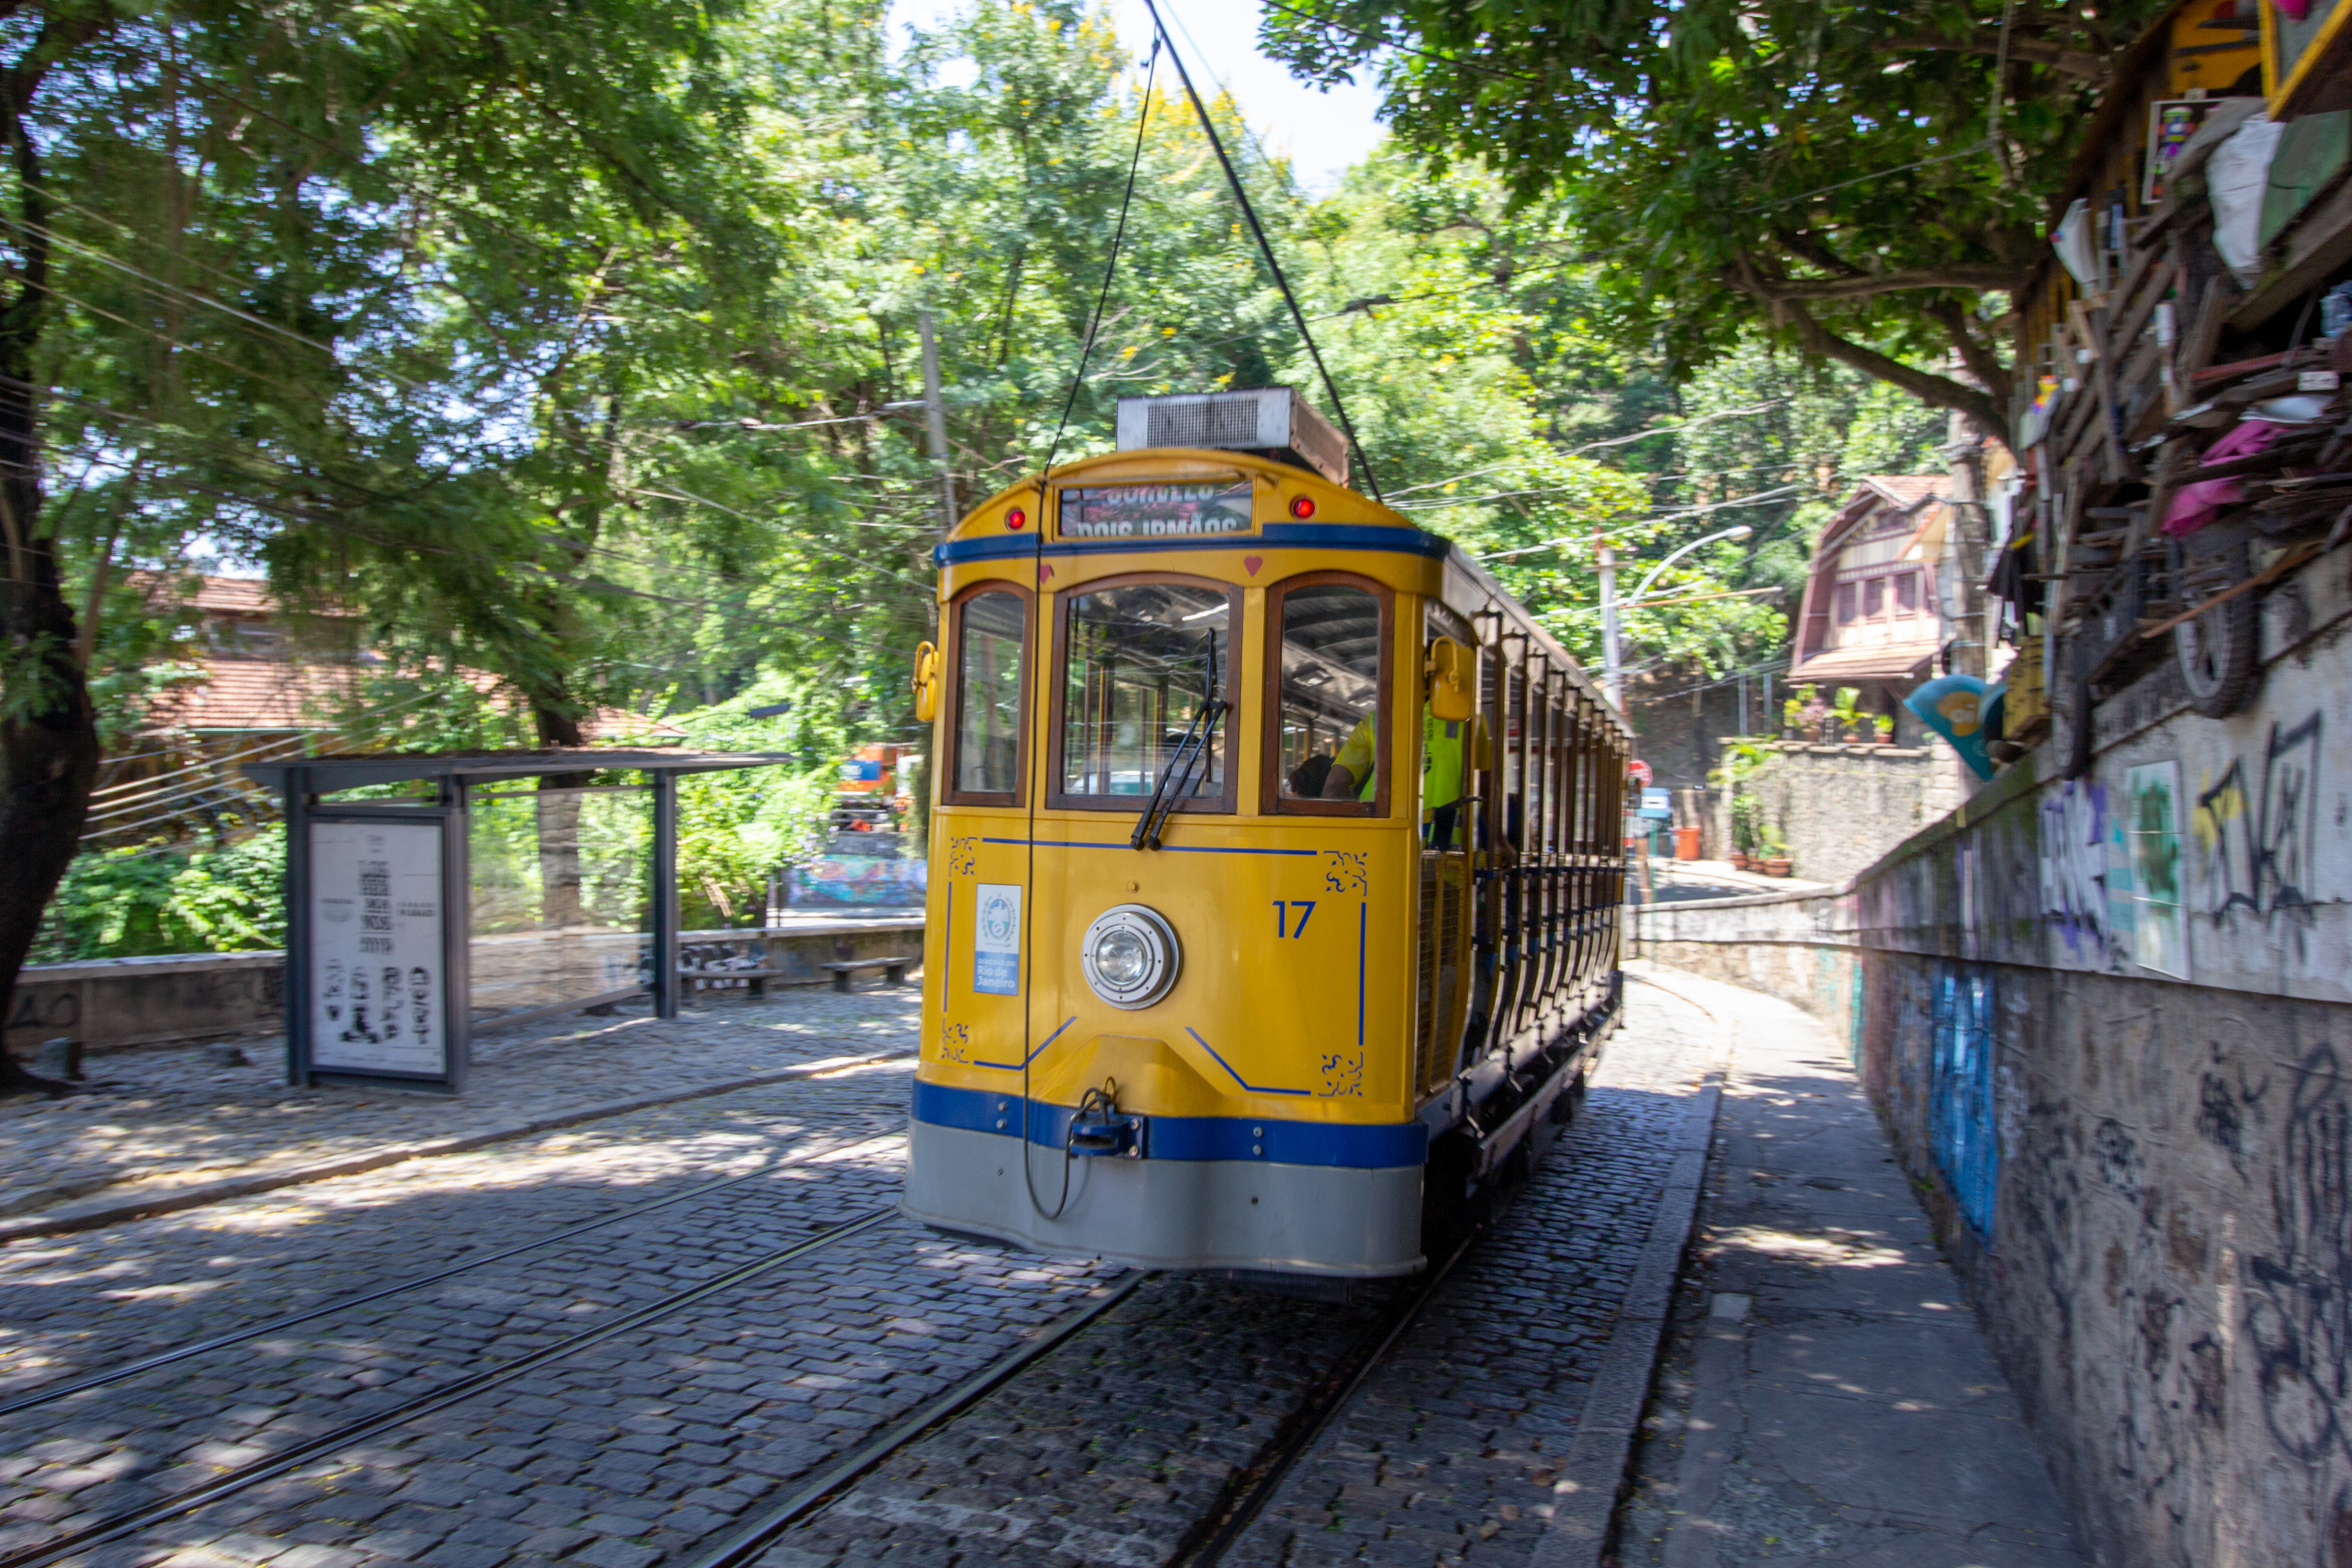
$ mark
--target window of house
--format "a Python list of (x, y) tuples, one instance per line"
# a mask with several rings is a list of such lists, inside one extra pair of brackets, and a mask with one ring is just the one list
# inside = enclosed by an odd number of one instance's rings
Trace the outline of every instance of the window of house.
[(1895, 606), (1898, 614), (1906, 616), (1917, 615), (1920, 600), (1920, 573), (1906, 571), (1895, 578)]
[(1838, 584), (1836, 593), (1835, 619), (1838, 624), (1843, 625), (1854, 620), (1856, 610), (1857, 584), (1852, 582)]
[(1331, 582), (1313, 582), (1279, 590), (1276, 700), (1269, 745), (1276, 808), (1318, 810), (1357, 815), (1377, 812), (1382, 803), (1383, 736), (1381, 712), (1385, 623), (1384, 597), (1368, 588)]
[(1010, 799), (1018, 790), (1026, 605), (1022, 595), (1010, 591), (989, 591), (964, 599), (958, 610), (953, 790), (959, 795), (999, 795)]
[(1128, 583), (1071, 596), (1066, 608), (1059, 792), (1065, 805), (1087, 805), (1107, 796), (1131, 810), (1158, 789), (1163, 774), (1172, 774), (1190, 803), (1215, 804), (1226, 794), (1230, 712), (1210, 726), (1202, 712), (1211, 698), (1231, 702), (1231, 637), (1234, 595), (1223, 587), (1171, 582)]
[(1885, 607), (1886, 583), (1885, 578), (1867, 579), (1862, 585), (1863, 591), (1862, 615), (1866, 619), (1879, 618)]

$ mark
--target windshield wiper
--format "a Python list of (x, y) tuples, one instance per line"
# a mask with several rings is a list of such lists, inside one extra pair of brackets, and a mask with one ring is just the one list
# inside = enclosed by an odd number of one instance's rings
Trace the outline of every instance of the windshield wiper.
[(1130, 847), (1139, 850), (1159, 848), (1167, 820), (1181, 799), (1191, 793), (1193, 774), (1202, 759), (1207, 755), (1216, 725), (1228, 705), (1215, 694), (1217, 687), (1214, 633), (1211, 633), (1204, 673), (1202, 704), (1179, 742), (1130, 837)]

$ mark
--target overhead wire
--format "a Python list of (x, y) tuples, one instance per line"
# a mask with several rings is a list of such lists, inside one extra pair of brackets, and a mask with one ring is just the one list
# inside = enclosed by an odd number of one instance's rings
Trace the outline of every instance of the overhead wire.
[(1144, 0), (1160, 37), (1168, 43), (1169, 52), (1202, 131), (1226, 177), (1226, 181), (1300, 334), (1375, 501), (1382, 497), (1372, 465), (1362, 447), (1342, 399), (1245, 189), (1194, 85), (1180, 52), (1176, 50), (1160, 10), (1160, 0)]
[[(1033, 523), (1033, 584), (1043, 583), (1049, 480), (1101, 327), (1119, 259), (1140, 162), (1163, 31), (1154, 40), (1139, 104), (1133, 153), (1097, 304), (1089, 321), (1066, 399), (1036, 483), (1037, 514)], [(1021, 777), (1026, 810), (1022, 921), (1022, 1100), (1018, 1137), (1026, 1194), (1033, 1211), (1049, 1221), (1058, 1219), (1069, 1200), (1071, 1173), (1066, 1136), (1062, 1194), (1050, 1215), (1036, 1197), (1030, 1148), (1034, 1008), (1035, 877), (1037, 804), (1042, 780), (1036, 777)]]

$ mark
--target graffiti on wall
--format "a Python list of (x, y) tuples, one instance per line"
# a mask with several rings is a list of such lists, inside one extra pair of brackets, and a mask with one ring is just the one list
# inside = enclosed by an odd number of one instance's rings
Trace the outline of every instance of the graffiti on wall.
[(2123, 853), (2122, 823), (2110, 813), (2106, 786), (2094, 780), (2069, 781), (2040, 802), (2040, 874), (2043, 918), (2055, 928), (2072, 957), (2097, 967), (2118, 967), (2130, 960), (2133, 909), (2128, 866)]
[(2204, 911), (2216, 926), (2226, 926), (2242, 916), (2270, 924), (2283, 920), (2295, 938), (2299, 957), (2313, 920), (2322, 717), (2316, 710), (2293, 726), (2273, 723), (2260, 756), (2233, 758), (2219, 776), (2201, 779), (2191, 822)]
[(1964, 1216), (1982, 1238), (1991, 1237), (2000, 1161), (1991, 1028), (1993, 1002), (1991, 984), (1984, 973), (1948, 970), (1937, 976), (1934, 1007), (1934, 1049), (1930, 1084), (1930, 1141), (1932, 1152)]
[(2179, 836), (2179, 771), (2178, 762), (2168, 761), (2132, 767), (2127, 773), (2125, 818), (2134, 900), (2135, 960), (2143, 967), (2178, 978), (2187, 978), (2189, 971), (2183, 917), (2182, 863)]
[(788, 900), (793, 907), (912, 906), (925, 902), (928, 865), (924, 860), (874, 858), (825, 857), (806, 865), (789, 868)]
[(2322, 1044), (2308, 1052), (2298, 1065), (2286, 1105), (2278, 1160), (2272, 1163), (2269, 1185), (2276, 1251), (2248, 1258), (2247, 1331), (2254, 1351), (2264, 1417), (2274, 1440), (2299, 1460), (2314, 1465), (2336, 1452), (2352, 1458), (2352, 1297), (2344, 1287), (2352, 1275), (2352, 1099), (2347, 1099), (2344, 1071), (2333, 1046)]

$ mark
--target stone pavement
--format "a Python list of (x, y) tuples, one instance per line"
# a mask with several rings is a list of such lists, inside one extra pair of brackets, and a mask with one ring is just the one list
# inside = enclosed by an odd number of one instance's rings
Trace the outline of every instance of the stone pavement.
[[(1529, 1184), (1448, 1279), (1399, 1346), (1297, 1466), (1224, 1562), (1267, 1568), (1361, 1563), (1424, 1568), (1526, 1563), (1547, 1528), (1560, 1475), (1672, 1163), (1671, 1134), (1716, 1056), (1717, 1038), (1706, 1013), (1663, 993), (1636, 985), (1594, 1087)], [(1168, 1562), (1238, 1470), (1269, 1442), (1305, 1390), (1357, 1342), (1370, 1308), (1288, 1298), (1198, 1277), (1163, 1276), (953, 1424), (909, 1447), (761, 1557), (758, 1568), (863, 1568), (863, 1564), (995, 1564), (1057, 1568), (1083, 1563), (1151, 1568)]]
[[(306, 1441), (331, 1444), (296, 1469), (76, 1559), (101, 1568), (683, 1568), (759, 1509), (1124, 1271), (940, 1236), (895, 1218), (648, 1322), (626, 1327), (625, 1314), (890, 1200), (898, 1173), (909, 1062), (901, 1058), (599, 1120), (569, 1131), (0, 1248), (0, 1403), (80, 1373), (458, 1265), (466, 1270), (0, 1418), (0, 1555)], [(1692, 1091), (1719, 1044), (1703, 1010), (1639, 985), (1599, 1082), (1528, 1190), (1445, 1287), (1406, 1345), (1297, 1468), (1233, 1561), (1523, 1564), (1534, 1550), (1670, 1162), (1662, 1129), (1692, 1116)], [(959, 1417), (909, 1446), (767, 1553), (769, 1564), (1161, 1563), (1360, 1331), (1366, 1312), (1202, 1278), (1158, 1277)], [(347, 1444), (322, 1434), (604, 1322), (618, 1331), (432, 1412)]]
[(2006, 1383), (1846, 1060), (1842, 1043), (1807, 1013), (1773, 998), (1672, 970), (1638, 967), (1738, 1028), (1692, 1253), (1617, 1538), (1620, 1568), (1791, 1568), (1798, 1563), (1858, 1568), (2080, 1568), (2066, 1516)]
[(289, 1087), (281, 1037), (257, 1037), (243, 1043), (245, 1065), (221, 1065), (213, 1047), (151, 1047), (92, 1058), (82, 1090), (62, 1099), (0, 1099), (0, 1239), (29, 1219), (66, 1221), (134, 1202), (165, 1202), (193, 1187), (337, 1166), (439, 1141), (466, 1142), (588, 1114), (618, 1102), (731, 1083), (825, 1059), (913, 1048), (919, 988), (911, 986), (837, 995), (825, 987), (783, 989), (764, 1000), (706, 994), (669, 1024), (625, 1009), (620, 1017), (564, 1016), (477, 1041), (467, 1093), (455, 1099), (383, 1089)]

